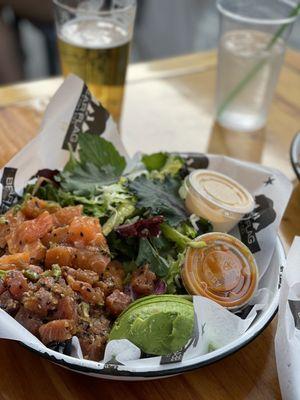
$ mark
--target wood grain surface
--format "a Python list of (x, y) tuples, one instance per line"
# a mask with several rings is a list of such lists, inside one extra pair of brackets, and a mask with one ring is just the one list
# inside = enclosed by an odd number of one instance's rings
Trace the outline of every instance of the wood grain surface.
[[(216, 56), (214, 52), (196, 54), (154, 62), (134, 65), (129, 68), (128, 81), (121, 131), (126, 146), (131, 154), (138, 150), (149, 152), (162, 149), (221, 153), (262, 163), (281, 169), (294, 183), (294, 191), (281, 225), (281, 234), (287, 249), (296, 234), (300, 235), (300, 187), (297, 183), (289, 162), (289, 146), (295, 132), (300, 129), (300, 54), (293, 51), (288, 51), (266, 129), (251, 135), (227, 132), (214, 123), (213, 112), (214, 87), (216, 67)], [(0, 400), (38, 400), (117, 399), (140, 400), (147, 399), (160, 400), (165, 399), (208, 400), (272, 400), (281, 399), (276, 370), (274, 348), (276, 318), (264, 332), (244, 349), (213, 365), (175, 377), (161, 380), (141, 382), (116, 382), (97, 379), (73, 373), (52, 364), (13, 342), (2, 340), (0, 344)], [(0, 88), (0, 165), (3, 165), (37, 133), (44, 107), (61, 82), (61, 78), (56, 78)]]

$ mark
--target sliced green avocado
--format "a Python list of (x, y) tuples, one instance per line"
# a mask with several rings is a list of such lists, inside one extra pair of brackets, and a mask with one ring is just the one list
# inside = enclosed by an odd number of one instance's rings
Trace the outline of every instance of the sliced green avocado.
[(152, 295), (138, 299), (136, 300), (127, 307), (120, 316), (122, 316), (129, 311), (131, 311), (137, 307), (141, 305), (143, 306), (149, 302), (151, 303), (165, 301), (178, 302), (186, 304), (187, 301), (191, 303), (193, 302), (188, 300), (182, 296), (178, 295), (165, 294), (163, 295)]
[(193, 303), (178, 296), (170, 296), (162, 295), (160, 296), (153, 296), (139, 300), (126, 310), (115, 322), (109, 337), (109, 340), (126, 338), (136, 345), (144, 352), (148, 354), (159, 355), (166, 355), (178, 351), (185, 345), (192, 335), (194, 324), (194, 312)]

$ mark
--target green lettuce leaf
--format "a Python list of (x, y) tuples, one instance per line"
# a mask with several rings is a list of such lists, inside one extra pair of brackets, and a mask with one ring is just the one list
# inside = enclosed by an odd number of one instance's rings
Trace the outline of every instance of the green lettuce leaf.
[(178, 253), (177, 259), (168, 259), (169, 265), (168, 273), (165, 279), (165, 280), (167, 287), (167, 293), (173, 294), (178, 292), (179, 288), (178, 284), (180, 276), (181, 267), (184, 261), (185, 255), (185, 251), (181, 253)]
[(109, 166), (112, 174), (112, 171), (116, 176), (120, 176), (124, 170), (126, 166), (126, 162), (124, 157), (120, 155), (116, 149), (113, 144), (98, 136), (86, 133), (79, 136), (79, 154), (80, 162), (83, 164), (91, 163), (92, 164), (100, 169), (107, 168), (105, 167)]
[(142, 160), (148, 171), (159, 170), (164, 166), (168, 158), (168, 157), (167, 153), (159, 152), (160, 153), (155, 153), (148, 155), (143, 155)]
[(79, 195), (83, 195), (87, 196), (94, 193), (99, 186), (110, 185), (118, 181), (126, 166), (125, 158), (118, 153), (113, 144), (98, 136), (86, 133), (79, 135), (79, 159), (77, 160), (72, 152), (70, 152), (70, 158), (63, 171), (60, 175), (60, 184), (63, 190)]
[(155, 179), (159, 179), (163, 180), (167, 176), (169, 175), (174, 177), (178, 174), (184, 165), (184, 160), (178, 155), (171, 154), (165, 153), (159, 152), (161, 153), (156, 153), (148, 155), (144, 155), (142, 158), (142, 161), (150, 173), (150, 177)]

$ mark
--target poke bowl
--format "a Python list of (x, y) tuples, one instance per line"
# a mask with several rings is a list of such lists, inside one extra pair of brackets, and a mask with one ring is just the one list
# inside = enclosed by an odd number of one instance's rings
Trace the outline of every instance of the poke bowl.
[[(283, 174), (274, 169), (217, 155), (162, 151), (151, 154), (138, 153), (132, 159), (128, 156), (108, 114), (100, 105), (96, 105), (79, 79), (72, 77), (67, 79), (49, 106), (41, 133), (0, 171), (0, 338), (15, 340), (41, 356), (65, 368), (96, 377), (119, 380), (137, 380), (167, 377), (214, 363), (240, 349), (261, 333), (271, 321), (277, 310), (282, 271), (285, 261), (285, 254), (277, 231), (291, 192), (291, 184)], [(83, 108), (82, 95), (87, 109), (91, 101), (101, 123), (93, 126), (93, 133), (77, 127), (83, 120), (76, 110)], [(58, 109), (58, 102), (63, 108), (58, 121), (51, 112)], [(101, 133), (94, 127), (101, 126)]]

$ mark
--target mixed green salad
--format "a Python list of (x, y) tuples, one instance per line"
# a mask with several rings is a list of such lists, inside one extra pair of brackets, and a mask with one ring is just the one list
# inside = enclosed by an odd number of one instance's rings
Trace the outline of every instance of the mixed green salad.
[(150, 269), (161, 279), (161, 293), (185, 293), (180, 280), (180, 269), (187, 246), (202, 246), (201, 242), (192, 241), (197, 236), (212, 230), (211, 224), (206, 220), (188, 215), (181, 194), (183, 181), (189, 171), (184, 158), (180, 156), (163, 152), (142, 156), (140, 162), (132, 167), (127, 166), (125, 159), (111, 143), (100, 137), (86, 133), (79, 136), (78, 150), (76, 154), (70, 149), (69, 160), (62, 171), (42, 169), (25, 189), (24, 196), (33, 196), (58, 203), (61, 207), (83, 205), (84, 214), (99, 218), (103, 233), (107, 240), (111, 258), (116, 259), (122, 263), (128, 276), (141, 265), (148, 264)]

